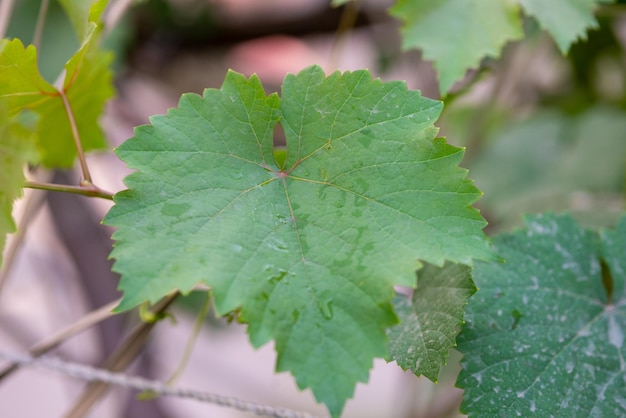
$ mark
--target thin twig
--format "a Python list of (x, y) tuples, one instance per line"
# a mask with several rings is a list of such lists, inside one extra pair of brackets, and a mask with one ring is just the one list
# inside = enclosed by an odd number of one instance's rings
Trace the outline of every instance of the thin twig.
[[(157, 322), (143, 322), (136, 325), (127, 338), (122, 342), (105, 362), (102, 368), (116, 372), (125, 370), (136, 358), (144, 347), (150, 333)], [(105, 395), (109, 388), (107, 383), (97, 382), (93, 382), (88, 385), (79, 399), (74, 405), (65, 417), (68, 418), (77, 418), (82, 417), (87, 414), (92, 407), (101, 397)], [(179, 292), (175, 292), (160, 300), (152, 309), (151, 312), (156, 315), (162, 314), (178, 296)]]
[(191, 336), (187, 342), (181, 359), (176, 369), (167, 382), (168, 386), (172, 386), (181, 376), (190, 358), (193, 348), (194, 347), (207, 315), (210, 307), (211, 297), (211, 293), (207, 291), (205, 300), (196, 318)]
[(27, 188), (42, 190), (63, 192), (82, 195), (90, 197), (97, 197), (109, 200), (113, 200), (113, 194), (103, 190), (93, 184), (85, 184), (80, 186), (60, 185), (51, 183), (35, 182), (29, 181), (24, 183), (24, 187)]
[[(76, 322), (70, 325), (30, 347), (28, 351), (32, 357), (38, 357), (50, 351), (68, 339), (102, 321), (114, 315), (111, 311), (119, 304), (120, 300), (117, 300), (85, 315)], [(0, 382), (18, 368), (18, 364), (13, 363), (0, 372)]]
[(102, 382), (108, 385), (115, 385), (142, 391), (149, 391), (161, 395), (182, 398), (187, 398), (231, 408), (261, 416), (279, 418), (316, 418), (310, 414), (283, 408), (276, 408), (238, 399), (234, 397), (179, 388), (171, 388), (161, 382), (95, 368), (77, 363), (64, 361), (54, 357), (47, 356), (36, 358), (25, 355), (0, 351), (0, 358), (15, 363), (26, 366), (37, 367), (55, 371), (68, 376), (93, 382)]
[(347, 3), (344, 8), (331, 50), (330, 60), (329, 64), (332, 70), (339, 68), (339, 58), (345, 48), (346, 43), (349, 37), (350, 31), (353, 29), (357, 19), (361, 1), (359, 0), (354, 0)]
[(5, 37), (9, 24), (14, 4), (15, 4), (15, 0), (0, 0), (0, 39)]
[(35, 47), (37, 51), (40, 51), (41, 44), (41, 40), (45, 24), (45, 20), (48, 12), (49, 0), (41, 0), (40, 6), (36, 24), (35, 29), (33, 36), (32, 43)]
[(124, 15), (128, 9), (132, 6), (135, 0), (117, 0), (111, 4), (104, 18), (104, 35), (106, 36), (116, 26), (119, 21)]
[(64, 106), (70, 125), (78, 157), (80, 162), (83, 178), (80, 185), (91, 185), (93, 184), (91, 175), (89, 171), (77, 126), (73, 112), (65, 91), (59, 87), (58, 91)]

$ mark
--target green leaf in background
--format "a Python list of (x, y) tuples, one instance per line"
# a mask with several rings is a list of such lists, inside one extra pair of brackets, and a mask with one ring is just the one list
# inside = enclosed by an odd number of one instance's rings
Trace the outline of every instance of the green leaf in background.
[(447, 92), (455, 82), (462, 78), (468, 69), (477, 67), (485, 56), (498, 57), (502, 48), (506, 42), (523, 38), (523, 33), (519, 13), (519, 8), (514, 1), (492, 0), (399, 0), (390, 10), (391, 14), (403, 21), (402, 31), (403, 45), (404, 49), (417, 48), (422, 50), (424, 58), (432, 60), (439, 75), (441, 92)]
[[(119, 157), (138, 172), (125, 178), (129, 190), (119, 193), (104, 222), (115, 227), (114, 269), (122, 274), (120, 286), (125, 295), (119, 309), (129, 309), (147, 300), (155, 301), (177, 288), (186, 293), (200, 282), (212, 287), (217, 315), (223, 315), (241, 308), (240, 320), (246, 323), (252, 344), (257, 347), (275, 339), (278, 371), (292, 371), (300, 388), (311, 387), (317, 399), (326, 404), (333, 415), (338, 416), (358, 381), (366, 381), (374, 358), (387, 355), (386, 329), (397, 322), (391, 303), (394, 283), (413, 287), (420, 259), (441, 265), (447, 259), (470, 264), (472, 258), (489, 259), (493, 254), (481, 230), (486, 223), (470, 205), (481, 195), (466, 177), (466, 171), (457, 167), (464, 152), (434, 137), (438, 130), (433, 126), (442, 105), (406, 88), (405, 83), (373, 81), (368, 71), (334, 73), (328, 77), (316, 65), (285, 79), (280, 100), (276, 93), (267, 97), (258, 78), (229, 72), (221, 89), (206, 89), (203, 95), (183, 94), (178, 107), (164, 116), (155, 116), (116, 151)], [(280, 168), (274, 160), (273, 132), (279, 121), (286, 135), (287, 156)]]
[(2, 256), (7, 234), (15, 232), (15, 223), (12, 216), (13, 202), (22, 195), (22, 187), (24, 180), (24, 167), (26, 163), (36, 160), (36, 155), (34, 141), (34, 129), (27, 119), (29, 115), (25, 114), (9, 118), (7, 110), (0, 107), (0, 168), (0, 223), (0, 265), (2, 265)]
[(569, 216), (538, 215), (526, 218), (526, 229), (494, 238), (494, 246), (499, 255), (506, 259), (506, 263), (476, 263), (473, 273), (475, 283), (480, 290), (471, 298), (467, 308), (467, 322), (457, 339), (459, 351), (464, 352), (463, 369), (456, 383), (465, 390), (462, 411), (472, 416), (531, 416), (540, 412), (541, 416), (592, 416), (597, 417), (626, 415), (626, 369), (624, 341), (626, 330), (626, 296), (625, 291), (626, 217), (622, 218), (615, 230), (605, 232), (600, 236), (582, 228)]
[(517, 224), (523, 213), (551, 210), (569, 210), (588, 225), (603, 225), (617, 220), (621, 209), (621, 194), (625, 174), (626, 146), (624, 135), (626, 128), (626, 118), (623, 110), (598, 106), (573, 116), (543, 109), (527, 119), (511, 126), (486, 141), (489, 145), (470, 165), (472, 176), (485, 195), (480, 203), (490, 219), (505, 227)]
[(436, 383), (441, 368), (445, 365), (449, 349), (456, 346), (455, 339), (458, 332), (458, 326), (463, 322), (464, 308), (468, 299), (476, 290), (472, 280), (470, 267), (460, 264), (446, 263), (442, 268), (427, 263), (418, 273), (417, 287), (411, 298), (397, 296), (394, 301), (394, 308), (400, 320), (400, 325), (391, 328), (388, 332), (390, 340), (388, 360), (396, 362), (404, 370), (410, 370), (417, 375), (423, 375)]
[(75, 29), (78, 39), (82, 41), (82, 40), (86, 39), (90, 30), (89, 26), (90, 22), (98, 22), (109, 0), (59, 0), (59, 1), (66, 13)]
[(526, 13), (536, 18), (542, 28), (551, 34), (563, 54), (567, 53), (571, 45), (578, 39), (583, 39), (586, 35), (587, 30), (597, 27), (597, 22), (594, 16), (594, 11), (598, 2), (597, 0), (553, 0), (549, 1), (539, 0), (517, 0), (523, 6)]
[(537, 19), (542, 28), (551, 34), (562, 52), (566, 53), (571, 45), (578, 39), (584, 38), (587, 30), (598, 26), (593, 13), (597, 5), (598, 0), (403, 0), (399, 0), (390, 10), (391, 14), (404, 22), (402, 27), (403, 47), (407, 49), (414, 48), (421, 49), (425, 58), (433, 61), (439, 75), (441, 92), (447, 92), (455, 82), (462, 78), (467, 70), (478, 66), (483, 58), (487, 56), (498, 58), (505, 43), (523, 38), (521, 9)]
[[(19, 39), (0, 41), (0, 101), (7, 103), (9, 115), (14, 115), (25, 110), (31, 110), (39, 115), (36, 140), (40, 155), (40, 162), (47, 167), (71, 167), (76, 157), (74, 142), (66, 110), (58, 90), (42, 78), (37, 68), (35, 47), (31, 46), (25, 47)], [(99, 28), (92, 21), (85, 39), (80, 48), (65, 65), (66, 74), (63, 89), (73, 110), (84, 150), (102, 149), (107, 146), (98, 121), (103, 109), (105, 101), (113, 95), (113, 91), (110, 72), (108, 68), (111, 58), (110, 54), (99, 50)]]
[[(112, 57), (110, 53), (103, 51), (99, 48), (99, 28), (92, 23), (86, 38), (80, 48), (70, 59), (65, 66), (66, 72), (63, 88), (74, 113), (84, 151), (106, 149), (107, 144), (99, 123), (99, 119), (103, 112), (106, 101), (113, 96), (112, 76), (109, 67)], [(42, 114), (39, 126), (39, 145), (43, 164), (47, 166), (60, 167), (71, 167), (76, 157), (76, 153), (70, 125), (63, 103), (58, 96), (47, 102), (38, 109), (34, 109)]]
[(37, 53), (35, 47), (31, 45), (25, 48), (22, 42), (18, 39), (9, 40), (4, 38), (0, 43), (0, 98), (8, 108), (3, 110), (15, 114), (23, 109), (36, 107), (58, 93), (53, 86), (40, 76), (37, 66)]

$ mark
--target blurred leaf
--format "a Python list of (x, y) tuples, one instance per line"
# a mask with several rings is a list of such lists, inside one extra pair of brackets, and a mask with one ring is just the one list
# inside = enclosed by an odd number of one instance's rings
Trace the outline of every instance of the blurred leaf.
[[(612, 210), (614, 220), (617, 211), (608, 207), (597, 207), (593, 203), (594, 197), (623, 191), (625, 174), (626, 142), (623, 135), (626, 130), (626, 114), (621, 110), (597, 106), (582, 114), (570, 116), (554, 111), (543, 110), (530, 118), (509, 128), (487, 142), (484, 150), (470, 165), (472, 176), (485, 195), (481, 201), (481, 206), (491, 215), (491, 219), (506, 223), (517, 221), (523, 212), (567, 209), (583, 212), (599, 210), (606, 215)], [(586, 203), (585, 195), (590, 196), (590, 202)]]
[(587, 30), (597, 27), (597, 22), (593, 14), (598, 2), (597, 0), (517, 0), (523, 6), (526, 13), (536, 18), (543, 29), (549, 32), (556, 42), (559, 48), (563, 54), (567, 53), (570, 47), (576, 40), (585, 38)]
[(404, 370), (410, 369), (415, 375), (423, 375), (436, 383), (441, 368), (445, 365), (449, 349), (456, 346), (455, 338), (458, 331), (457, 327), (463, 322), (464, 308), (468, 299), (476, 290), (472, 280), (470, 267), (458, 264), (446, 263), (442, 268), (426, 263), (418, 273), (417, 287), (410, 299), (404, 296), (397, 296), (394, 301), (394, 308), (400, 319), (400, 325), (391, 328), (388, 332), (390, 340), (388, 361), (395, 361)]
[[(511, 234), (504, 234), (494, 239), (495, 250), (506, 259), (506, 263), (475, 263), (473, 274), (475, 282), (480, 290), (471, 298), (467, 307), (467, 322), (457, 339), (459, 349), (464, 355), (461, 371), (457, 383), (465, 392), (462, 411), (472, 416), (501, 416), (504, 410), (509, 416), (622, 416), (626, 415), (626, 369), (624, 339), (626, 328), (626, 298), (624, 282), (626, 243), (626, 217), (622, 218), (615, 230), (603, 233), (601, 239), (593, 232), (583, 229), (569, 216), (540, 215), (527, 218), (525, 229)], [(613, 287), (610, 297), (604, 284), (601, 259), (605, 261)]]
[[(73, 55), (80, 45), (72, 25), (63, 9), (57, 1), (50, 1), (37, 54), (37, 63), (42, 77), (49, 82), (54, 83), (67, 60)], [(7, 39), (18, 38), (26, 45), (32, 41), (41, 4), (41, 0), (23, 0), (16, 2), (6, 35)]]
[(86, 39), (89, 33), (89, 23), (92, 22), (98, 23), (103, 12), (109, 0), (59, 0), (73, 25), (80, 42)]
[(10, 116), (0, 101), (0, 168), (0, 223), (0, 265), (2, 265), (2, 256), (7, 234), (12, 233), (16, 230), (12, 215), (13, 201), (22, 196), (22, 187), (24, 180), (23, 170), (26, 163), (33, 162), (37, 160), (34, 144), (34, 130), (27, 119), (27, 115)]
[[(76, 156), (76, 151), (70, 125), (63, 102), (57, 89), (42, 78), (36, 66), (36, 50), (32, 45), (25, 48), (19, 39), (0, 41), (0, 65), (3, 69), (0, 73), (0, 100), (7, 102), (9, 115), (14, 115), (26, 109), (36, 112), (39, 116), (36, 140), (40, 155), (40, 162), (47, 167), (72, 167)], [(98, 28), (92, 23), (86, 39), (82, 46), (66, 64), (66, 75), (63, 88), (72, 107), (84, 150), (101, 149), (107, 147), (98, 120), (105, 102), (113, 93), (108, 65), (111, 59), (110, 54), (102, 52), (98, 47)]]
[(403, 21), (402, 32), (404, 49), (417, 48), (422, 50), (425, 58), (433, 61), (439, 76), (441, 92), (447, 92), (455, 82), (462, 78), (468, 69), (477, 67), (484, 56), (498, 57), (503, 46), (508, 41), (523, 38), (523, 33), (519, 13), (519, 8), (513, 1), (491, 0), (399, 0), (390, 10), (391, 14)]
[(521, 9), (535, 17), (543, 28), (552, 35), (564, 54), (577, 39), (584, 38), (588, 29), (598, 27), (593, 12), (597, 5), (597, 0), (402, 0), (398, 0), (390, 10), (391, 14), (403, 22), (402, 28), (403, 48), (407, 49), (414, 48), (421, 49), (425, 58), (433, 61), (439, 75), (441, 92), (447, 92), (451, 88), (454, 82), (460, 80), (468, 69), (477, 68), (484, 57), (499, 58), (502, 48), (507, 42), (523, 38)]

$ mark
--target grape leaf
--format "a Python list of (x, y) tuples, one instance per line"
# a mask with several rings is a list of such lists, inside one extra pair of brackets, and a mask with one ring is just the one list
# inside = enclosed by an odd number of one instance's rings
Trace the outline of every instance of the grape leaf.
[(471, 298), (467, 307), (467, 322), (457, 339), (459, 350), (465, 354), (457, 384), (466, 391), (461, 410), (475, 416), (500, 416), (505, 410), (507, 416), (624, 416), (626, 412), (626, 369), (624, 341), (626, 326), (626, 297), (624, 284), (626, 240), (626, 217), (622, 218), (615, 230), (605, 232), (600, 236), (582, 228), (569, 216), (547, 215), (528, 216), (524, 230), (494, 238), (495, 250), (507, 260), (500, 264), (476, 262), (473, 274), (475, 282), (480, 290)]
[(398, 0), (389, 12), (404, 23), (401, 29), (404, 49), (417, 48), (422, 50), (425, 58), (434, 61), (434, 66), (439, 74), (441, 91), (445, 92), (471, 68), (475, 68), (485, 56), (499, 57), (502, 48), (505, 43), (523, 38), (521, 7), (530, 15), (536, 18), (542, 27), (551, 34), (562, 52), (566, 53), (573, 42), (584, 37), (588, 29), (598, 27), (593, 13), (598, 0), (507, 0)]
[(404, 22), (401, 30), (404, 49), (417, 48), (422, 50), (425, 58), (434, 61), (434, 65), (439, 75), (441, 91), (445, 92), (449, 90), (455, 81), (459, 80), (469, 68), (477, 67), (483, 57), (487, 55), (495, 57), (499, 56), (501, 48), (508, 41), (522, 38), (523, 34), (519, 13), (519, 8), (513, 1), (491, 0), (400, 0), (390, 9), (390, 13)]
[[(124, 179), (129, 189), (119, 193), (104, 222), (117, 228), (113, 256), (124, 296), (119, 309), (128, 309), (147, 300), (153, 302), (177, 288), (185, 293), (200, 282), (212, 287), (217, 314), (223, 315), (241, 308), (239, 319), (247, 324), (252, 345), (259, 347), (273, 338), (277, 346), (277, 371), (292, 371), (300, 388), (311, 387), (317, 399), (327, 405), (332, 414), (338, 416), (357, 381), (366, 381), (373, 358), (387, 355), (386, 328), (397, 322), (392, 308), (393, 284), (414, 285), (413, 271), (420, 265), (418, 258), (441, 265), (445, 259), (468, 263), (474, 258), (493, 257), (482, 231), (485, 222), (471, 206), (480, 193), (465, 177), (467, 172), (457, 167), (463, 151), (435, 138), (434, 124), (442, 105), (406, 88), (405, 83), (374, 81), (366, 70), (326, 76), (317, 65), (285, 78), (280, 99), (276, 94), (266, 96), (259, 79), (229, 72), (221, 89), (206, 89), (202, 97), (187, 93), (166, 116), (151, 117), (151, 125), (138, 128), (133, 137), (119, 147), (116, 154), (132, 168), (140, 170)], [(279, 121), (286, 136), (287, 156), (275, 163), (272, 133)]]
[(578, 39), (584, 38), (587, 30), (598, 26), (593, 13), (596, 7), (597, 0), (553, 0), (549, 2), (542, 0), (518, 0), (520, 4), (524, 7), (525, 12), (537, 19), (542, 28), (549, 32), (555, 40), (559, 48), (563, 54), (567, 53), (571, 45)]
[[(76, 154), (71, 128), (64, 105), (58, 90), (42, 78), (37, 69), (35, 48), (31, 45), (25, 48), (19, 39), (0, 41), (0, 100), (7, 102), (9, 114), (13, 115), (27, 109), (34, 111), (39, 115), (36, 140), (43, 165), (50, 167), (69, 167), (73, 164)], [(66, 71), (63, 87), (76, 119), (78, 129), (84, 150), (101, 149), (106, 147), (104, 136), (97, 122), (106, 101), (113, 93), (108, 65), (112, 57), (98, 48), (99, 28), (92, 22), (89, 27), (89, 32), (81, 47), (68, 61), (65, 67)]]
[(466, 265), (447, 263), (442, 268), (427, 263), (418, 273), (417, 287), (410, 299), (404, 296), (397, 296), (394, 300), (394, 308), (400, 319), (401, 324), (391, 328), (388, 332), (390, 338), (389, 359), (395, 361), (404, 370), (409, 369), (417, 375), (423, 375), (436, 383), (441, 367), (445, 365), (449, 349), (456, 345), (455, 338), (458, 332), (457, 328), (463, 321), (464, 307), (468, 299), (476, 290), (471, 277), (471, 269)]
[(34, 129), (29, 122), (27, 114), (9, 117), (7, 109), (0, 106), (0, 167), (3, 167), (0, 171), (0, 265), (2, 265), (3, 251), (7, 234), (15, 232), (15, 223), (12, 216), (13, 201), (21, 196), (24, 177), (23, 171), (25, 163), (37, 160), (34, 143)]
[[(63, 87), (73, 111), (84, 151), (106, 149), (107, 145), (104, 135), (98, 121), (103, 112), (106, 101), (113, 96), (112, 76), (109, 67), (112, 58), (111, 54), (100, 49), (99, 45), (101, 28), (92, 22), (85, 40), (78, 51), (69, 59), (65, 67), (66, 71)], [(62, 167), (68, 167), (72, 165), (76, 154), (67, 150), (74, 150), (74, 144), (66, 113), (61, 101), (57, 101), (49, 106), (44, 106), (42, 110), (42, 120), (39, 126), (40, 138), (47, 138), (42, 149), (42, 158), (45, 158), (44, 164)], [(55, 132), (55, 137), (50, 137), (49, 132)]]

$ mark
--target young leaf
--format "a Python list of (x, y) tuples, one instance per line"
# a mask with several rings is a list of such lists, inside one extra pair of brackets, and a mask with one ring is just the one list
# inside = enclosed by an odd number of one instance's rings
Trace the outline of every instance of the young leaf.
[(471, 277), (471, 269), (465, 265), (446, 263), (442, 268), (427, 263), (418, 273), (417, 287), (410, 299), (403, 296), (395, 297), (394, 308), (400, 319), (400, 325), (391, 328), (388, 332), (390, 338), (389, 361), (395, 361), (404, 370), (409, 369), (417, 375), (423, 375), (436, 383), (441, 367), (445, 365), (449, 349), (456, 345), (455, 338), (458, 332), (457, 328), (463, 321), (464, 307), (468, 299), (476, 290)]
[[(334, 416), (339, 414), (358, 381), (366, 381), (373, 358), (387, 355), (386, 328), (397, 322), (391, 304), (393, 284), (414, 285), (413, 271), (419, 266), (418, 258), (441, 265), (445, 259), (468, 263), (474, 258), (489, 258), (493, 255), (481, 230), (485, 222), (471, 205), (480, 195), (458, 166), (463, 151), (436, 138), (434, 124), (442, 105), (406, 88), (405, 83), (373, 81), (368, 71), (334, 73), (327, 78), (316, 65), (285, 79), (280, 100), (276, 93), (266, 97), (259, 79), (229, 72), (221, 89), (206, 89), (202, 97), (192, 94), (182, 95), (178, 108), (151, 119), (151, 125), (138, 128), (134, 137), (118, 148), (117, 155), (138, 172), (125, 178), (129, 190), (119, 193), (104, 222), (116, 227), (115, 270), (121, 273), (124, 298), (119, 309), (128, 309), (146, 300), (155, 301), (177, 288), (186, 293), (199, 282), (211, 286), (218, 315), (241, 309), (240, 320), (249, 324), (250, 339), (257, 348), (274, 338), (278, 354), (277, 371), (292, 371), (300, 387), (311, 387), (318, 400), (326, 404)], [(279, 120), (287, 138), (287, 155), (280, 166), (274, 159), (273, 132)]]
[(474, 416), (497, 416), (506, 411), (509, 416), (622, 416), (626, 414), (626, 350), (623, 343), (626, 330), (626, 294), (624, 290), (626, 217), (622, 218), (615, 230), (606, 232), (601, 237), (580, 227), (570, 216), (539, 215), (527, 218), (525, 230), (497, 237), (494, 241), (495, 250), (506, 259), (506, 263), (476, 263), (473, 274), (476, 283), (480, 290), (471, 298), (467, 308), (467, 324), (457, 339), (459, 350), (464, 353), (463, 369), (456, 383), (466, 391), (462, 411)]
[[(0, 40), (0, 99), (8, 105), (9, 114), (14, 115), (26, 109), (32, 110), (39, 115), (36, 139), (41, 158), (40, 162), (47, 167), (69, 167), (73, 164), (76, 154), (71, 128), (64, 105), (58, 90), (42, 78), (37, 69), (35, 48), (31, 45), (25, 48), (19, 39)], [(63, 88), (76, 118), (78, 130), (84, 150), (100, 149), (105, 148), (106, 144), (101, 129), (97, 123), (105, 102), (113, 93), (108, 65), (110, 61), (110, 54), (102, 52), (98, 47), (98, 28), (91, 22), (89, 33), (80, 49), (65, 65), (66, 75)]]
[(398, 0), (396, 4), (390, 9), (390, 13), (403, 21), (402, 32), (404, 49), (417, 48), (422, 50), (425, 58), (434, 61), (434, 65), (439, 74), (441, 92), (449, 91), (454, 82), (462, 78), (468, 69), (477, 67), (484, 56), (498, 57), (503, 46), (508, 41), (522, 38), (523, 34), (519, 13), (519, 8), (513, 1), (491, 0)]

